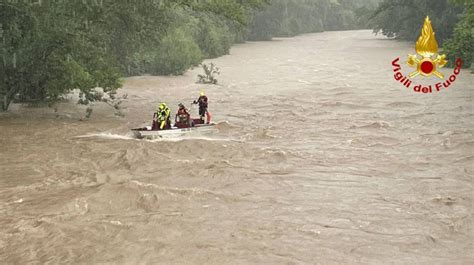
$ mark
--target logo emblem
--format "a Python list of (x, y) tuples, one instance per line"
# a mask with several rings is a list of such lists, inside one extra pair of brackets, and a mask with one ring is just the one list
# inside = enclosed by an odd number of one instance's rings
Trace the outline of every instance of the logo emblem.
[[(460, 74), (463, 62), (462, 62), (461, 58), (456, 58), (453, 73), (445, 79), (444, 75), (437, 70), (442, 68), (447, 64), (446, 55), (442, 55), (438, 53), (438, 44), (429, 17), (426, 17), (420, 36), (416, 44), (416, 55), (408, 55), (407, 65), (409, 65), (417, 70), (408, 75), (406, 75), (402, 69), (399, 57), (393, 60), (392, 63), (394, 75), (393, 74), (394, 79), (408, 89), (412, 88), (414, 92), (427, 94), (441, 91), (443, 88), (448, 90), (456, 80), (458, 75)], [(419, 75), (426, 77), (433, 75), (444, 80), (433, 84), (416, 83), (410, 79)]]
[(438, 44), (429, 17), (427, 16), (424, 22), (421, 34), (416, 44), (416, 55), (408, 55), (408, 59), (407, 64), (412, 67), (416, 68), (416, 71), (412, 72), (409, 76), (411, 78), (420, 75), (427, 77), (433, 75), (434, 75), (441, 79), (444, 79), (444, 75), (437, 70), (438, 69), (444, 67), (447, 63), (446, 59), (446, 55), (442, 55), (438, 54)]

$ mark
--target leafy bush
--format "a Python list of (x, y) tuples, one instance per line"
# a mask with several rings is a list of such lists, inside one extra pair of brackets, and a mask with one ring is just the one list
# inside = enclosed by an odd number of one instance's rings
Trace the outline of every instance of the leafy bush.
[(229, 53), (230, 48), (233, 43), (233, 35), (230, 31), (229, 27), (221, 22), (218, 17), (207, 15), (209, 16), (204, 16), (199, 19), (199, 28), (196, 35), (197, 42), (205, 58), (214, 58)]
[(193, 38), (180, 29), (176, 29), (168, 35), (164, 37), (157, 49), (152, 68), (154, 74), (171, 75), (169, 74), (178, 75), (183, 74), (187, 69), (198, 64), (203, 57), (201, 51)]

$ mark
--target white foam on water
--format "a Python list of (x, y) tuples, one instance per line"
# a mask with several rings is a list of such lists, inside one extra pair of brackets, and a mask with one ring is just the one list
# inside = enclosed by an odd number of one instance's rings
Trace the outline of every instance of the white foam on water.
[(195, 136), (190, 135), (186, 136), (173, 136), (161, 138), (146, 139), (146, 138), (141, 139), (137, 138), (132, 135), (127, 135), (108, 133), (93, 133), (89, 134), (77, 136), (74, 138), (95, 138), (115, 140), (133, 140), (137, 141), (156, 142), (180, 142), (196, 140), (204, 141), (223, 142), (230, 142), (234, 141), (238, 142), (239, 141), (234, 139), (220, 138), (215, 138), (203, 136), (199, 136), (195, 135)]
[(124, 140), (137, 140), (136, 138), (130, 135), (125, 135), (109, 133), (94, 133), (92, 134), (88, 134), (74, 137), (77, 138), (100, 138), (105, 139)]
[(224, 142), (237, 141), (237, 140), (222, 138), (214, 138), (202, 136), (177, 136), (175, 137), (158, 138), (152, 139), (143, 139), (144, 141), (153, 142), (179, 142), (195, 140), (208, 141)]
[(298, 79), (298, 82), (301, 83), (311, 85), (312, 83), (308, 81), (300, 79)]

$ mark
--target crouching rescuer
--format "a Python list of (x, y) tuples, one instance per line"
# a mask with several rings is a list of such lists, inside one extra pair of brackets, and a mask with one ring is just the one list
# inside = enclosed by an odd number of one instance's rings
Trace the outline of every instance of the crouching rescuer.
[(178, 128), (187, 128), (192, 126), (191, 122), (192, 123), (189, 112), (188, 111), (185, 106), (181, 103), (177, 106), (179, 106), (179, 108), (176, 114), (175, 119), (175, 126)]

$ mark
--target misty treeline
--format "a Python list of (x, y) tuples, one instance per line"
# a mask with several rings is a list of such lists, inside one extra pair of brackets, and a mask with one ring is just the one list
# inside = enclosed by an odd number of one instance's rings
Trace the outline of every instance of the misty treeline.
[(345, 30), (367, 28), (369, 24), (367, 14), (374, 10), (380, 0), (271, 0), (270, 5), (262, 9), (254, 10), (251, 17), (248, 35), (248, 40), (269, 40), (273, 37), (283, 37), (294, 36), (298, 34), (320, 32), (327, 30)]
[(425, 17), (429, 16), (432, 22), (438, 43), (442, 48), (442, 52), (447, 54), (451, 66), (456, 58), (462, 58), (464, 67), (470, 67), (474, 58), (474, 0), (383, 0), (371, 15), (370, 22), (375, 32), (380, 32), (384, 35), (410, 41), (416, 41), (420, 34)]
[(145, 0), (0, 0), (0, 50), (2, 54), (0, 77), (0, 107), (5, 111), (12, 100), (20, 102), (44, 102), (53, 104), (75, 89), (79, 91), (80, 103), (85, 104), (114, 97), (116, 91), (122, 84), (122, 77), (143, 74), (181, 74), (191, 67), (197, 65), (204, 59), (228, 54), (231, 44), (248, 40), (265, 40), (275, 36), (291, 36), (301, 33), (328, 30), (362, 28), (366, 22), (357, 13), (364, 12), (364, 2), (374, 5), (377, 0), (294, 0)]

